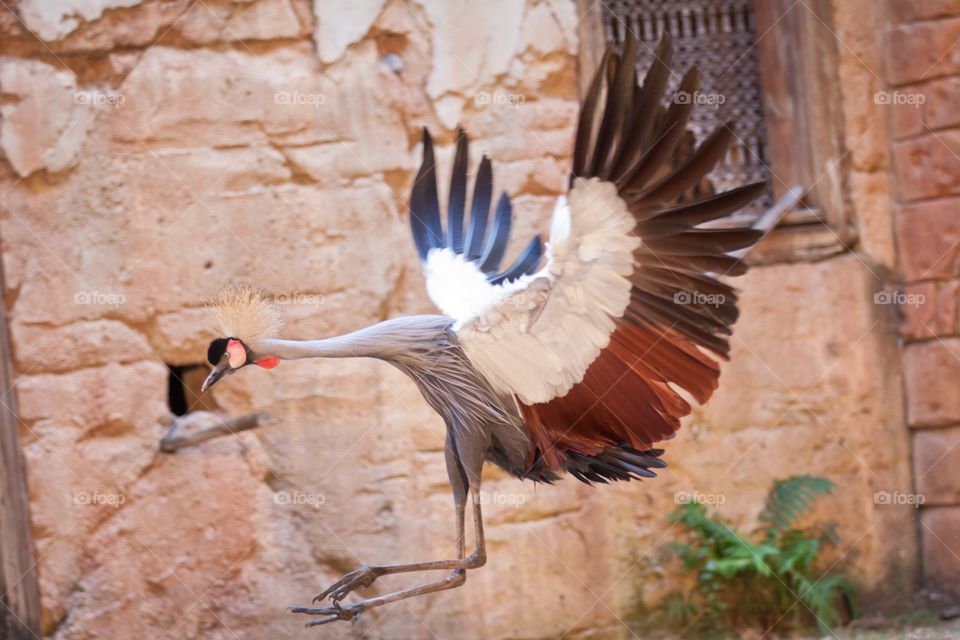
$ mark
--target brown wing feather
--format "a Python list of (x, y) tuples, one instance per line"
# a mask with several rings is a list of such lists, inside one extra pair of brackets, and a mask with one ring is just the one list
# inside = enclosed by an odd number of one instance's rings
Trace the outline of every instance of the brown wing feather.
[(668, 383), (672, 382), (686, 389), (699, 400), (708, 398), (717, 385), (720, 370), (714, 361), (675, 332), (667, 329), (633, 325), (624, 321), (618, 325), (611, 337), (611, 343), (589, 367), (583, 380), (563, 396), (544, 403), (520, 406), (537, 450), (551, 468), (560, 468), (567, 452), (571, 451), (586, 455), (596, 455), (607, 448), (627, 445), (639, 451), (651, 448), (654, 443), (672, 437), (680, 426), (680, 418), (690, 413), (691, 407)]
[[(561, 397), (533, 405), (519, 404), (534, 443), (531, 459), (540, 454), (551, 468), (560, 469), (570, 457), (606, 455), (604, 451), (625, 446), (640, 451), (674, 435), (691, 407), (676, 388), (685, 389), (697, 402), (705, 403), (718, 386), (719, 365), (708, 353), (727, 358), (732, 325), (738, 316), (736, 290), (717, 279), (716, 274), (740, 275), (746, 267), (730, 253), (753, 245), (762, 234), (745, 225), (710, 230), (699, 225), (728, 217), (761, 193), (763, 184), (691, 199), (684, 195), (701, 182), (723, 156), (732, 137), (731, 124), (724, 124), (694, 149), (687, 123), (694, 105), (676, 100), (663, 110), (663, 96), (669, 75), (670, 41), (666, 34), (656, 51), (657, 60), (639, 90), (633, 70), (635, 42), (629, 34), (622, 55), (607, 51), (586, 96), (577, 132), (572, 176), (597, 177), (612, 182), (639, 223), (635, 231), (643, 242), (635, 253), (630, 306), (616, 322), (609, 344), (588, 367), (583, 379)], [(680, 81), (679, 92), (696, 93), (700, 76), (694, 67)]]

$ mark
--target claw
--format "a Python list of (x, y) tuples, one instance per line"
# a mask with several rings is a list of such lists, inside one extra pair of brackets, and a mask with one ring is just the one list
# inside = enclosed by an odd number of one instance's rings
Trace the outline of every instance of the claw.
[(357, 589), (371, 586), (376, 579), (380, 576), (380, 572), (375, 568), (364, 566), (348, 573), (343, 576), (314, 598), (311, 602), (316, 603), (324, 600), (329, 596), (334, 604), (342, 600), (349, 594)]
[(319, 608), (292, 606), (288, 607), (288, 610), (293, 613), (299, 613), (310, 615), (325, 616), (317, 620), (313, 620), (307, 623), (305, 627), (310, 627), (317, 626), (338, 620), (351, 621), (356, 621), (364, 608), (355, 605), (345, 608), (336, 603), (334, 606)]
[(288, 606), (287, 609), (289, 612), (296, 613), (300, 613), (310, 615), (322, 615), (328, 613), (330, 608), (315, 608), (299, 606)]

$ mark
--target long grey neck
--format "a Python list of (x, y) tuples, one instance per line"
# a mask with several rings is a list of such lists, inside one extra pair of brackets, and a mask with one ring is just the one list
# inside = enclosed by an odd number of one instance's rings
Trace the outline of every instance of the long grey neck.
[(414, 352), (430, 346), (433, 338), (443, 335), (453, 320), (442, 316), (408, 316), (382, 322), (351, 333), (324, 339), (306, 340), (263, 339), (253, 347), (259, 357), (272, 355), (284, 360), (319, 357), (341, 358), (346, 357), (371, 357), (389, 360), (404, 359)]
[(305, 358), (326, 357), (332, 358), (355, 357), (374, 357), (378, 354), (373, 352), (374, 345), (359, 339), (353, 333), (324, 339), (306, 340), (265, 339), (257, 343), (256, 350), (258, 355), (273, 355), (283, 360), (292, 360)]

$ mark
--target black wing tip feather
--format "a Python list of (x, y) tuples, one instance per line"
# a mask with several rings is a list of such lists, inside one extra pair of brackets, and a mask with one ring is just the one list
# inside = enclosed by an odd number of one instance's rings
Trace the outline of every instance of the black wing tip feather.
[[(653, 98), (659, 101), (659, 96), (644, 96), (641, 90), (639, 97), (635, 69), (635, 53), (638, 40), (629, 29), (621, 46), (611, 45), (605, 51), (596, 69), (582, 104), (575, 140), (574, 156), (570, 182), (576, 177), (599, 177), (616, 181), (617, 175), (626, 169), (626, 158), (636, 152), (636, 147), (628, 137), (633, 130), (634, 119), (639, 115), (634, 112), (635, 101)], [(655, 64), (650, 68), (653, 73), (659, 72), (658, 63), (669, 67), (668, 61), (672, 56), (672, 41), (668, 30), (664, 30), (654, 52)], [(647, 92), (660, 92), (661, 88), (644, 86)], [(649, 72), (644, 85), (653, 74)], [(607, 94), (600, 99), (605, 89)], [(660, 82), (651, 82), (654, 86)]]
[(512, 205), (507, 193), (503, 190), (497, 203), (494, 216), (494, 222), (488, 236), (483, 255), (480, 259), (480, 269), (485, 273), (495, 272), (499, 267), (508, 244), (512, 222)]
[(565, 463), (566, 470), (577, 479), (588, 485), (595, 482), (606, 484), (612, 481), (628, 481), (656, 477), (656, 473), (650, 469), (666, 468), (666, 463), (659, 457), (664, 453), (663, 449), (651, 449), (640, 451), (626, 444), (615, 447), (609, 447), (595, 455), (587, 455), (572, 451), (567, 451)]
[(466, 201), (467, 181), (467, 167), (469, 163), (469, 150), (468, 139), (463, 128), (458, 126), (457, 130), (454, 155), (451, 171), (448, 199), (447, 214), (447, 235), (446, 246), (451, 248), (458, 254), (463, 254), (464, 236), (464, 217)]
[(465, 258), (472, 261), (481, 257), (483, 251), (487, 222), (492, 194), (492, 165), (488, 157), (484, 153), (478, 166), (472, 198), (470, 218), (465, 243)]
[(669, 162), (687, 127), (688, 120), (695, 107), (694, 100), (679, 100), (680, 93), (695, 93), (700, 83), (700, 73), (696, 63), (688, 68), (682, 76), (667, 109), (661, 104), (669, 94), (666, 87), (673, 50), (672, 34), (665, 28), (653, 53), (654, 60), (641, 85), (637, 84), (633, 55), (637, 47), (636, 35), (628, 30), (623, 42), (607, 48), (595, 73), (583, 102), (577, 130), (571, 179), (578, 176), (595, 177), (614, 182), (639, 221), (651, 216), (708, 173), (723, 156), (734, 135), (735, 123), (732, 118), (717, 126), (688, 157), (661, 178), (661, 167)]
[(411, 189), (409, 212), (414, 243), (421, 261), (425, 261), (432, 248), (446, 248), (477, 264), (492, 284), (499, 284), (533, 272), (539, 264), (543, 250), (542, 240), (537, 235), (508, 269), (497, 274), (509, 241), (512, 218), (512, 204), (507, 192), (501, 192), (495, 208), (493, 225), (487, 226), (492, 200), (492, 163), (484, 152), (477, 169), (474, 188), (471, 197), (469, 223), (464, 231), (469, 137), (464, 127), (457, 125), (454, 156), (447, 208), (447, 233), (444, 232), (437, 188), (435, 160), (432, 135), (426, 125), (422, 129), (423, 158)]
[[(721, 358), (728, 357), (730, 327), (737, 320), (736, 297), (711, 274), (739, 275), (747, 269), (740, 259), (730, 254), (753, 245), (762, 234), (746, 224), (717, 229), (698, 226), (706, 222), (728, 219), (768, 188), (763, 181), (694, 200), (683, 200), (683, 195), (703, 180), (724, 156), (736, 133), (733, 119), (722, 123), (683, 158), (676, 159), (678, 145), (688, 134), (688, 123), (696, 105), (694, 100), (683, 100), (684, 92), (693, 96), (700, 84), (700, 72), (696, 64), (685, 70), (672, 93), (669, 89), (673, 48), (671, 34), (665, 29), (654, 52), (654, 62), (638, 86), (631, 53), (636, 45), (633, 34), (628, 34), (620, 48), (608, 47), (588, 87), (578, 124), (571, 177), (597, 177), (614, 183), (636, 219), (643, 248), (637, 256), (631, 303), (624, 316), (629, 322), (671, 326), (678, 333)], [(605, 450), (603, 460), (580, 460), (570, 472), (585, 481), (606, 481), (619, 478), (625, 471), (620, 464), (612, 465)], [(724, 295), (724, 303), (715, 307), (705, 304), (678, 304), (674, 294), (688, 288), (701, 289)], [(663, 274), (674, 274), (672, 281)]]
[(531, 241), (510, 267), (503, 272), (490, 279), (491, 284), (496, 285), (506, 282), (512, 281), (525, 275), (533, 274), (538, 268), (542, 254), (543, 245), (541, 237), (537, 234)]
[(423, 127), (423, 158), (411, 189), (409, 212), (412, 232), (416, 248), (421, 260), (425, 260), (430, 249), (443, 244), (443, 236), (441, 227), (439, 203), (437, 192), (435, 162), (431, 137), (428, 129)]

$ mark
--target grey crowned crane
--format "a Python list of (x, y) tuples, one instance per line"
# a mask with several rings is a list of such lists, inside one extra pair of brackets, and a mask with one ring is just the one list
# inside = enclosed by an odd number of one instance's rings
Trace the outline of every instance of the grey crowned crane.
[[(519, 478), (553, 484), (566, 472), (587, 484), (655, 477), (654, 469), (665, 467), (656, 443), (673, 437), (691, 406), (677, 388), (703, 404), (718, 386), (719, 359), (728, 359), (730, 330), (738, 315), (736, 291), (717, 277), (744, 274), (742, 255), (764, 232), (729, 217), (764, 191), (764, 182), (700, 197), (701, 180), (725, 154), (733, 132), (723, 125), (683, 158), (678, 149), (694, 104), (680, 99), (661, 107), (669, 76), (670, 42), (665, 35), (642, 85), (638, 86), (634, 64), (635, 41), (628, 37), (620, 54), (607, 50), (583, 103), (576, 133), (570, 189), (556, 204), (543, 261), (541, 240), (535, 237), (512, 265), (501, 271), (513, 213), (509, 196), (501, 195), (490, 218), (493, 179), (491, 161), (484, 156), (476, 172), (467, 219), (468, 138), (458, 133), (445, 218), (443, 225), (431, 136), (424, 131), (422, 163), (411, 191), (410, 220), (429, 295), (443, 314), (395, 318), (342, 336), (305, 341), (277, 339), (281, 318), (266, 298), (248, 288), (228, 287), (213, 304), (222, 336), (210, 344), (208, 358), (213, 367), (204, 388), (250, 364), (273, 368), (280, 360), (316, 357), (370, 357), (389, 362), (407, 374), (447, 425), (445, 457), (456, 513), (456, 558), (415, 563), (364, 566), (346, 574), (313, 599), (315, 603), (330, 597), (330, 606), (290, 608), (294, 612), (316, 616), (307, 626), (354, 619), (363, 611), (406, 598), (457, 587), (465, 582), (467, 571), (483, 566), (486, 559), (479, 493), (483, 463), (490, 462)], [(447, 570), (444, 578), (349, 604), (340, 604), (347, 595), (386, 574)], [(468, 556), (465, 549), (465, 517), (470, 497), (475, 548)], [(697, 70), (689, 70), (677, 90), (693, 95), (698, 85)], [(724, 226), (701, 226), (712, 221), (728, 221)]]

